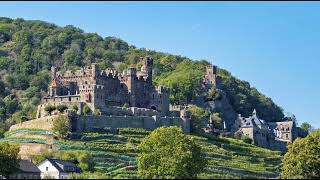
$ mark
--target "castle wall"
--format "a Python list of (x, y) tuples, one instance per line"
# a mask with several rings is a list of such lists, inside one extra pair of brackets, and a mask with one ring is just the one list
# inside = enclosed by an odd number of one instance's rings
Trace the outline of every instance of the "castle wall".
[(80, 116), (72, 118), (71, 118), (73, 122), (71, 123), (77, 126), (72, 128), (76, 130), (76, 132), (86, 132), (91, 131), (96, 127), (109, 127), (113, 129), (122, 128), (143, 128), (150, 131), (162, 126), (177, 126), (183, 128), (183, 129), (185, 133), (189, 133), (191, 132), (184, 128), (184, 122), (181, 118), (177, 117), (160, 117), (152, 116), (154, 117), (144, 116), (100, 116), (87, 115), (83, 116)]

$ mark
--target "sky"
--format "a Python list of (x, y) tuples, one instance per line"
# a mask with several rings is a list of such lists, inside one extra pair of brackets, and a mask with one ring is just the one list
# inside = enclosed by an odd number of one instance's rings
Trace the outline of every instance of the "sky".
[(308, 122), (316, 128), (320, 128), (320, 116), (316, 113), (320, 111), (320, 79), (320, 22), (320, 2), (94, 2), (0, 2), (0, 17), (21, 18), (28, 20), (41, 20), (50, 22), (60, 26), (73, 25), (82, 29), (86, 32), (95, 32), (104, 37), (109, 36), (118, 37), (139, 48), (145, 48), (188, 57), (197, 60), (205, 59), (221, 68), (226, 69), (239, 79), (248, 81), (251, 85), (270, 98), (287, 112), (295, 115), (299, 123)]

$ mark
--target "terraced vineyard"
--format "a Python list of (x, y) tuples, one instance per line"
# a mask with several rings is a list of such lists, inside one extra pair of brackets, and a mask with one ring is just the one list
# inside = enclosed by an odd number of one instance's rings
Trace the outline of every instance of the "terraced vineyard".
[[(6, 133), (6, 137), (0, 140), (0, 142), (25, 143), (47, 144), (52, 143), (61, 151), (86, 151), (90, 153), (97, 162), (96, 170), (108, 174), (110, 178), (139, 178), (137, 175), (136, 147), (149, 132), (142, 129), (119, 129), (117, 134), (111, 134), (110, 132), (98, 133), (87, 133), (80, 135), (75, 140), (57, 141), (49, 142), (48, 140), (52, 133), (38, 129), (21, 129)], [(205, 173), (200, 174), (198, 178), (278, 178), (281, 166), (281, 153), (257, 147), (238, 140), (227, 138), (208, 138), (192, 136), (202, 148), (209, 160), (209, 164)]]

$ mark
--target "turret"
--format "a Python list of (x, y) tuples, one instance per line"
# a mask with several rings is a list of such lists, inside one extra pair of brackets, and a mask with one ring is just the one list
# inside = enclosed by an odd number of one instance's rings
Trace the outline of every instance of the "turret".
[(145, 76), (147, 76), (147, 80), (151, 83), (152, 83), (152, 77), (153, 63), (153, 59), (151, 57), (148, 57), (144, 58), (140, 58), (141, 63), (142, 61), (141, 73)]
[(185, 133), (189, 134), (190, 132), (190, 114), (185, 108), (181, 110), (180, 113), (180, 117), (183, 121), (183, 123), (182, 128)]
[(98, 68), (96, 64), (94, 62), (91, 66), (92, 72), (92, 77), (95, 79), (97, 75), (101, 74), (100, 73)]
[(56, 75), (57, 71), (56, 73), (56, 68), (57, 67), (53, 66), (51, 68), (51, 73), (52, 79), (56, 79)]

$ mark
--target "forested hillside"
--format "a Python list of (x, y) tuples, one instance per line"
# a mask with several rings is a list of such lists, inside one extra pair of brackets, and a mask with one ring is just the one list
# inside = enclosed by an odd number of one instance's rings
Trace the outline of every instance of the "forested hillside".
[[(186, 57), (137, 48), (120, 39), (112, 37), (102, 37), (95, 33), (87, 33), (80, 29), (70, 25), (65, 27), (60, 27), (53, 24), (41, 21), (33, 21), (18, 19), (0, 18), (0, 128), (0, 132), (12, 124), (34, 118), (36, 107), (39, 103), (41, 97), (46, 93), (48, 84), (50, 80), (49, 75), (50, 66), (56, 66), (61, 70), (72, 69), (76, 69), (96, 62), (102, 69), (112, 67), (121, 71), (130, 65), (135, 65), (140, 68), (139, 57), (144, 56), (151, 56), (154, 60), (154, 77), (153, 81), (157, 84), (161, 83), (171, 88), (171, 93), (170, 100), (172, 103), (189, 102), (196, 96), (204, 93), (201, 84), (205, 69), (208, 62), (204, 60), (198, 61), (192, 60)], [(283, 110), (274, 103), (272, 99), (260, 93), (247, 82), (233, 77), (227, 70), (219, 69), (218, 73), (222, 76), (223, 82), (222, 88), (227, 94), (228, 100), (236, 112), (248, 117), (254, 108), (256, 108), (261, 118), (270, 121), (280, 121), (283, 117)]]

